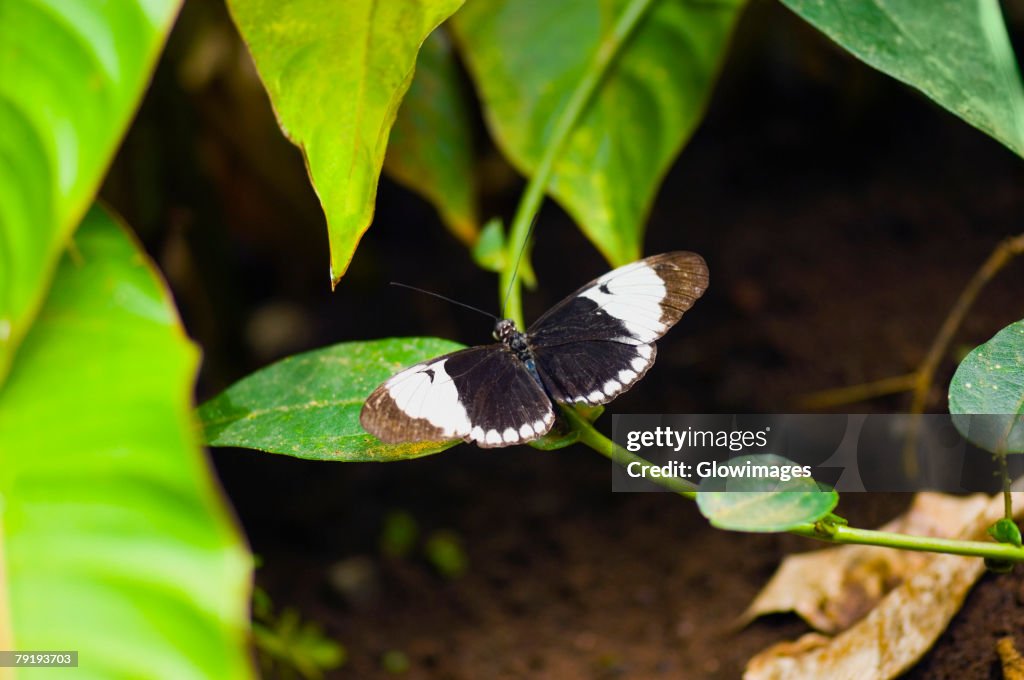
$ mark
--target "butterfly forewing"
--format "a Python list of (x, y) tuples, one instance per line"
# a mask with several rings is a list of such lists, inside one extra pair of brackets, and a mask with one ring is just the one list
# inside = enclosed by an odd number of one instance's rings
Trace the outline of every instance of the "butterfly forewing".
[(708, 271), (703, 259), (693, 252), (673, 252), (650, 257), (616, 269), (587, 284), (552, 308), (532, 325), (528, 333), (541, 376), (549, 393), (560, 402), (606, 404), (637, 382), (653, 364), (656, 354), (655, 343), (707, 289)]
[(546, 433), (554, 423), (553, 405), (540, 386), (519, 360), (501, 344), (466, 349), (418, 364), (395, 375), (375, 390), (364, 405), (359, 418), (364, 428), (387, 443), (455, 439), (464, 439), (486, 448), (512, 445), (530, 441)]

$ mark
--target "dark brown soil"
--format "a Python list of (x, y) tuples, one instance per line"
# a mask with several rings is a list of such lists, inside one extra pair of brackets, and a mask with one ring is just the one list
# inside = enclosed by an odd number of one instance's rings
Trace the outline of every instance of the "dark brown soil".
[[(795, 618), (778, 616), (737, 631), (732, 624), (787, 552), (815, 547), (809, 542), (785, 535), (734, 535), (710, 529), (691, 504), (667, 494), (612, 495), (608, 490), (608, 465), (583, 449), (558, 453), (507, 452), (485, 463), (475, 460), (477, 451), (453, 452), (454, 461), (425, 460), (339, 484), (328, 475), (321, 485), (338, 490), (338, 498), (325, 507), (315, 502), (289, 512), (297, 516), (287, 532), (315, 545), (336, 544), (339, 551), (319, 556), (287, 546), (267, 546), (261, 581), (280, 603), (304, 603), (304, 614), (326, 624), (353, 656), (342, 677), (388, 677), (381, 669), (384, 652), (401, 649), (410, 659), (412, 678), (603, 678), (738, 677), (747, 658), (772, 642), (801, 634), (806, 628)], [(423, 530), (454, 529), (463, 539), (470, 567), (461, 578), (446, 581), (419, 554), (404, 560), (381, 558), (367, 525), (380, 527), (383, 510), (402, 507), (421, 520)], [(343, 598), (330, 585), (326, 573), (331, 558), (351, 558), (355, 553), (373, 564), (373, 578), (356, 597)], [(856, 497), (847, 509), (857, 520), (873, 525), (899, 509), (907, 499)]]
[[(382, 658), (388, 651), (405, 654), (409, 678), (738, 678), (748, 657), (775, 641), (796, 637), (807, 629), (795, 617), (777, 616), (736, 631), (732, 623), (786, 554), (816, 545), (788, 535), (743, 535), (711, 530), (690, 502), (668, 494), (612, 494), (608, 462), (581, 447), (555, 452), (458, 448), (433, 458), (381, 466), (313, 463), (245, 451), (217, 451), (213, 457), (251, 543), (265, 563), (256, 576), (278, 608), (294, 607), (345, 645), (351, 658), (336, 678), (388, 678)], [(782, 412), (807, 392), (906, 373), (917, 365), (962, 286), (999, 240), (1024, 229), (1024, 164), (1001, 146), (911, 92), (847, 58), (777, 5), (756, 2), (743, 24), (707, 119), (666, 180), (651, 217), (645, 252), (685, 248), (704, 253), (712, 272), (710, 292), (659, 346), (659, 361), (644, 382), (612, 405), (608, 412)], [(429, 205), (385, 181), (381, 187), (376, 220), (337, 293), (327, 292), (325, 231), (298, 157), (280, 138), (259, 88), (230, 72), (185, 91), (178, 71), (199, 29), (231, 31), (209, 4), (188, 3), (154, 88), (112, 174), (106, 193), (139, 229), (169, 275), (190, 331), (205, 349), (200, 398), (280, 355), (348, 339), (434, 334), (472, 343), (486, 340), (490, 323), (450, 306), (386, 287), (397, 279), (493, 309), (494, 283), (439, 226)], [(1024, 582), (1020, 568), (1011, 575), (987, 576), (911, 678), (998, 678), (995, 640), (1012, 633), (1024, 650)], [(527, 300), (530, 317), (606, 267), (561, 212), (549, 205), (537, 225), (536, 266), (543, 288)], [(385, 557), (377, 546), (384, 518), (396, 509), (412, 513), (422, 534), (450, 529), (463, 544), (469, 569), (457, 579), (441, 578), (418, 549), (408, 558)], [(957, 353), (1024, 315), (1024, 262), (1014, 263), (986, 289), (956, 340)], [(906, 496), (844, 496), (839, 511), (860, 526), (878, 525), (904, 507)], [(941, 411), (956, 352), (944, 359), (929, 408)], [(518, 194), (516, 184), (490, 194), (488, 210), (508, 215)], [(896, 413), (908, 407), (906, 394), (849, 407)], [(340, 593), (329, 574), (354, 567), (363, 578)], [(157, 198), (135, 189), (141, 176), (165, 189)]]
[(1020, 566), (1011, 574), (1001, 575), (987, 574), (968, 597), (962, 609), (928, 655), (905, 677), (915, 680), (952, 680), (962, 678), (1004, 678), (999, 658), (995, 651), (997, 642), (1001, 637), (1012, 636), (1018, 651), (1024, 650), (1024, 579)]

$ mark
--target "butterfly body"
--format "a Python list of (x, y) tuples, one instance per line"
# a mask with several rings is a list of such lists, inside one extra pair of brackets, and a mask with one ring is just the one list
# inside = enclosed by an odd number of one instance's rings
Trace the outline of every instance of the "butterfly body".
[(539, 386), (544, 389), (543, 382), (536, 368), (536, 360), (530, 345), (527, 334), (519, 331), (512, 319), (501, 319), (496, 322), (492, 336), (517, 358)]
[(464, 439), (487, 449), (529, 442), (549, 432), (555, 421), (554, 402), (595, 405), (609, 402), (637, 382), (655, 361), (657, 340), (687, 311), (708, 286), (708, 272), (702, 257), (691, 252), (676, 252), (653, 256), (613, 270), (586, 285), (550, 309), (523, 333), (508, 318), (497, 321), (494, 331), (495, 344), (473, 347), (429, 360), (403, 370), (376, 389), (365, 403), (359, 419), (366, 430), (386, 442)]

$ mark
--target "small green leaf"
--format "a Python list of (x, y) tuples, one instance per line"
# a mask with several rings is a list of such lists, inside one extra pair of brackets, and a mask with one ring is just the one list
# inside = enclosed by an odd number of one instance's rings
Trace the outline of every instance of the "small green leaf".
[(454, 532), (447, 530), (440, 530), (432, 533), (427, 539), (424, 546), (424, 550), (428, 560), (441, 575), (447, 578), (453, 579), (463, 575), (468, 567), (468, 560), (459, 537)]
[(229, 8), (266, 87), (283, 131), (303, 152), (310, 175), (327, 216), (332, 284), (340, 280), (373, 216), (377, 186), (391, 129), (400, 104), (412, 80), (418, 50), (427, 36), (462, 4), (463, 0), (345, 0), (337, 3), (318, 0), (228, 0)]
[(0, 278), (0, 385), (16, 350), (45, 296), (50, 278), (69, 237), (88, 209), (108, 164), (140, 100), (157, 57), (179, 7), (179, 0), (121, 0), (113, 3), (88, 0), (3, 0), (0, 4)]
[[(94, 678), (241, 678), (251, 676), (247, 640), (251, 558), (227, 512), (197, 438), (190, 403), (199, 354), (183, 332), (168, 293), (141, 249), (102, 209), (92, 209), (75, 235), (74, 248), (58, 265), (52, 290), (16, 357), (8, 381), (0, 393), (0, 554), (7, 578), (0, 578), (0, 638), (13, 631), (7, 650), (79, 650), (81, 667), (69, 675)], [(31, 677), (68, 677), (67, 669), (35, 669)]]
[(408, 656), (402, 650), (393, 649), (385, 652), (381, 658), (381, 666), (384, 671), (392, 675), (401, 675), (407, 673), (411, 668), (411, 663)]
[(441, 28), (431, 33), (422, 46), (412, 83), (403, 100), (393, 127), (384, 162), (384, 169), (392, 178), (421, 194), (436, 207), (449, 230), (464, 243), (471, 246), (476, 242), (479, 228), (476, 177), (474, 169), (472, 105), (447, 34)]
[(404, 511), (393, 511), (386, 516), (379, 540), (380, 551), (389, 557), (400, 558), (408, 557), (412, 552), (418, 539), (419, 533), (418, 524), (412, 515)]
[(374, 341), (343, 343), (286, 358), (246, 377), (200, 407), (199, 417), (203, 424), (206, 441), (210, 446), (237, 446), (309, 459), (348, 461), (389, 461), (420, 457), (445, 450), (459, 442), (421, 442), (393, 445), (385, 444), (363, 430), (359, 422), (359, 414), (366, 397), (380, 384), (403, 368), (424, 360), (463, 348), (454, 342), (433, 338), (391, 338)]
[[(508, 262), (506, 237), (503, 223), (500, 218), (494, 217), (486, 223), (472, 252), (474, 260), (481, 268), (489, 271), (500, 272), (505, 268)], [(524, 257), (522, 253), (515, 253), (519, 259), (517, 273), (523, 284), (532, 291), (536, 286), (536, 276), (533, 270), (529, 257)]]
[(501, 218), (496, 217), (489, 220), (485, 225), (473, 249), (472, 254), (475, 262), (481, 267), (489, 271), (498, 272), (504, 268), (506, 263), (506, 247), (504, 226)]
[(1019, 548), (1022, 547), (1022, 539), (1021, 532), (1017, 524), (1012, 519), (1003, 517), (988, 528), (988, 533), (996, 542), (1011, 544)]
[(751, 466), (766, 466), (777, 471), (770, 476), (752, 477), (706, 477), (700, 485), (697, 500), (700, 511), (716, 527), (729, 530), (752, 532), (782, 532), (804, 523), (817, 521), (828, 514), (838, 503), (838, 494), (833, 490), (821, 490), (815, 481), (807, 477), (791, 477), (785, 481), (780, 469), (795, 463), (775, 454), (740, 455), (721, 465), (744, 469), (749, 461)]
[(344, 646), (322, 634), (318, 627), (306, 631), (306, 652), (312, 663), (321, 669), (330, 670), (341, 667), (347, 661), (347, 651)]
[[(258, 586), (254, 586), (252, 596), (252, 604), (251, 609), (253, 620), (266, 620), (271, 617), (273, 608), (272, 602), (268, 593), (262, 588)], [(254, 555), (254, 564), (257, 563)]]
[(272, 615), (265, 618), (266, 624), (254, 623), (253, 628), (253, 638), (264, 662), (265, 675), (269, 677), (292, 677), (291, 671), (308, 680), (319, 680), (324, 677), (324, 671), (341, 667), (347, 661), (347, 651), (344, 646), (325, 636), (319, 625), (311, 621), (303, 621), (296, 610), (289, 608), (284, 610), (276, 620)]
[[(555, 165), (548, 191), (572, 216), (580, 228), (612, 264), (621, 265), (639, 258), (646, 217), (663, 175), (701, 119), (743, 1), (654, 2), (610, 68)], [(521, 0), (473, 0), (454, 16), (452, 23), (462, 53), (482, 100), (486, 121), (501, 150), (522, 173), (532, 175), (551, 137), (554, 124), (591, 61), (628, 1), (560, 0), (556, 2), (525, 2)]]
[(919, 90), (943, 107), (1004, 144), (1019, 155), (1024, 156), (1024, 88), (998, 2), (994, 0), (947, 0), (939, 5), (932, 0), (858, 0), (834, 2), (818, 0), (782, 0), (784, 4), (865, 63)]
[(950, 384), (949, 393), (949, 408), (954, 424), (964, 437), (978, 446), (996, 453), (1024, 453), (1024, 321), (1018, 321), (1004, 328), (988, 341), (971, 352), (959, 365)]

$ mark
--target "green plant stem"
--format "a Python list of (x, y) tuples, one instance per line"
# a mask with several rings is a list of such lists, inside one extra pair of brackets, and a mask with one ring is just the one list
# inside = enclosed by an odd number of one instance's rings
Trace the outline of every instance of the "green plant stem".
[(990, 541), (976, 541), (927, 537), (864, 529), (839, 525), (823, 528), (813, 523), (806, 523), (788, 531), (791, 533), (831, 543), (869, 545), (907, 550), (943, 553), (996, 559), (1020, 562), (1024, 561), (1024, 549), (1012, 545)]
[[(816, 523), (805, 523), (790, 529), (789, 533), (833, 544), (859, 544), (908, 550), (951, 554), (1017, 562), (1024, 562), (1024, 549), (1007, 543), (936, 538), (857, 528), (824, 520)], [(579, 441), (620, 465), (624, 466), (635, 462), (647, 468), (656, 466), (645, 459), (622, 448), (595, 429), (592, 424), (570, 407), (563, 405), (562, 410), (566, 417), (578, 431), (580, 435)], [(695, 499), (697, 495), (696, 487), (686, 480), (676, 478), (648, 477), (654, 482), (689, 499)]]
[(1012, 522), (1014, 516), (1012, 503), (1011, 481), (1009, 474), (1007, 456), (1004, 450), (995, 454), (998, 458), (1000, 465), (1000, 472), (1002, 484), (1002, 491), (1004, 502), (1004, 517)]
[[(591, 423), (584, 418), (572, 407), (563, 405), (562, 410), (566, 417), (570, 421), (580, 434), (580, 441), (619, 465), (626, 467), (632, 463), (639, 463), (645, 470), (657, 466), (639, 456), (622, 448), (595, 429)], [(696, 499), (696, 485), (686, 480), (675, 477), (647, 477), (670, 490), (691, 499)]]
[(653, 0), (631, 0), (617, 20), (610, 33), (603, 39), (555, 123), (551, 136), (522, 196), (513, 219), (506, 248), (505, 266), (500, 275), (499, 295), (507, 297), (498, 303), (503, 304), (505, 317), (513, 319), (520, 329), (525, 328), (522, 310), (521, 285), (516, 275), (516, 264), (519, 258), (529, 259), (527, 241), (532, 223), (538, 211), (555, 164), (561, 153), (568, 138), (615, 57)]

